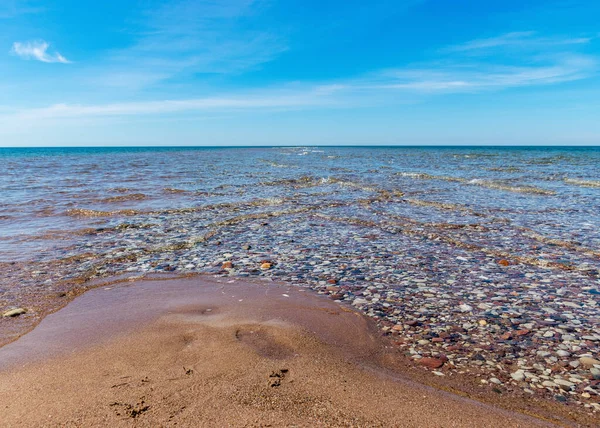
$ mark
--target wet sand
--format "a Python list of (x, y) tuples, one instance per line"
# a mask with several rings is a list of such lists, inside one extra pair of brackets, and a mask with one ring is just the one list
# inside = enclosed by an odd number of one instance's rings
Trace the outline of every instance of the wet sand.
[(0, 349), (0, 407), (2, 411), (2, 426), (266, 426), (372, 426), (457, 427), (492, 426), (515, 427), (551, 426), (546, 422), (416, 383), (392, 368), (400, 362), (372, 323), (357, 312), (295, 287), (197, 277), (156, 281), (143, 281), (92, 290), (77, 298), (63, 309), (47, 317), (30, 333)]

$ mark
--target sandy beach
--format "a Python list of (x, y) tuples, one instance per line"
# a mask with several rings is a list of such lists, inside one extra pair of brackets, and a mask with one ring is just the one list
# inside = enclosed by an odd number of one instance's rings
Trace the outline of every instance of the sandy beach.
[[(368, 426), (456, 427), (493, 426), (517, 427), (552, 426), (548, 411), (544, 420), (430, 387), (411, 380), (401, 356), (383, 339), (373, 323), (358, 312), (296, 287), (203, 277), (178, 279), (145, 280), (123, 284), (101, 286), (82, 295), (61, 310), (45, 318), (35, 329), (18, 340), (0, 349), (0, 402), (3, 426)], [(560, 426), (571, 425), (572, 421), (557, 412), (553, 420)]]

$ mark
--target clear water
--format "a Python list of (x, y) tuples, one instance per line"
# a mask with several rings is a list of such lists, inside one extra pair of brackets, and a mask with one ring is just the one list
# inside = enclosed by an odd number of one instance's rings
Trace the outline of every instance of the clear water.
[[(271, 198), (275, 207), (284, 198), (286, 204), (310, 206), (343, 202), (339, 206), (327, 209), (339, 216), (358, 216), (362, 218), (397, 216), (417, 222), (459, 224), (502, 224), (501, 235), (518, 237), (533, 232), (541, 239), (556, 239), (593, 250), (600, 248), (600, 148), (472, 148), (444, 147), (426, 148), (350, 147), (331, 148), (298, 147), (294, 148), (128, 148), (0, 149), (0, 261), (14, 261), (52, 259), (60, 249), (77, 241), (77, 231), (87, 228), (102, 228), (175, 210), (225, 203), (238, 204)], [(359, 210), (352, 201), (380, 195), (382, 191), (395, 192), (387, 201), (372, 203), (368, 210)], [(498, 228), (468, 238), (492, 244), (498, 239)]]

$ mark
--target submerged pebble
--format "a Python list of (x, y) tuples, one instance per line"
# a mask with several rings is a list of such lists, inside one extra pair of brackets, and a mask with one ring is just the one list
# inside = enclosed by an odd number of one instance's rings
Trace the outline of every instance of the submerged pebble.
[(26, 313), (26, 310), (22, 308), (16, 308), (7, 311), (3, 313), (2, 317), (15, 317)]

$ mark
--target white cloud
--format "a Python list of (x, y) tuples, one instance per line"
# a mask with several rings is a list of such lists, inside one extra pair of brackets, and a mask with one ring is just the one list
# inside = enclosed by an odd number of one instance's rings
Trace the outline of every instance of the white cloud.
[(479, 53), (499, 48), (538, 49), (543, 48), (547, 49), (554, 48), (558, 48), (570, 45), (581, 45), (589, 43), (593, 38), (587, 37), (539, 37), (535, 31), (524, 31), (522, 32), (509, 32), (496, 37), (477, 39), (461, 44), (450, 46), (444, 50), (451, 52), (464, 52)]
[(323, 106), (332, 103), (332, 99), (328, 96), (332, 91), (323, 92), (321, 86), (306, 90), (286, 91), (276, 91), (259, 95), (247, 94), (190, 99), (150, 101), (87, 105), (73, 104), (57, 104), (46, 107), (26, 109), (11, 112), (0, 116), (0, 121), (11, 122), (19, 121), (33, 123), (41, 120), (78, 118), (166, 115), (174, 113), (253, 111), (257, 109), (278, 110)]
[(115, 118), (131, 116), (144, 116), (205, 113), (268, 111), (277, 110), (325, 108), (349, 108), (368, 105), (382, 105), (388, 103), (410, 102), (414, 94), (431, 95), (443, 93), (477, 92), (538, 85), (549, 85), (586, 78), (596, 70), (597, 62), (591, 57), (571, 55), (555, 58), (553, 63), (543, 65), (511, 66), (476, 64), (453, 64), (442, 67), (438, 64), (431, 64), (427, 67), (413, 68), (408, 67), (384, 71), (349, 81), (332, 81), (310, 86), (294, 83), (282, 88), (202, 98), (142, 101), (99, 104), (56, 104), (45, 107), (7, 111), (0, 113), (0, 122), (7, 124), (37, 124), (43, 121), (52, 121), (61, 119), (100, 118)]
[(24, 59), (28, 60), (32, 59), (47, 63), (69, 63), (71, 62), (58, 52), (49, 53), (48, 50), (50, 45), (47, 41), (39, 40), (41, 41), (14, 42), (11, 52), (16, 55)]
[[(275, 58), (287, 49), (287, 45), (275, 23), (263, 20), (264, 11), (269, 7), (268, 1), (260, 0), (176, 0), (142, 10), (131, 32), (132, 42), (129, 47), (111, 52), (96, 75), (91, 78), (96, 84), (112, 87), (126, 87), (139, 89), (181, 77), (187, 77), (199, 74), (236, 74), (255, 69)], [(141, 76), (139, 80), (132, 81), (131, 76)]]
[(472, 40), (462, 44), (450, 46), (437, 52), (437, 58), (429, 62), (379, 72), (365, 78), (362, 83), (367, 87), (373, 89), (391, 89), (407, 91), (415, 93), (438, 93), (479, 92), (489, 90), (499, 90), (517, 87), (549, 85), (585, 79), (595, 74), (598, 69), (598, 59), (594, 56), (582, 53), (585, 45), (591, 42), (592, 38), (580, 37), (559, 37), (555, 36), (543, 37), (532, 31), (506, 33), (495, 37)]
[(34, 14), (42, 12), (45, 8), (34, 5), (31, 1), (25, 0), (1, 0), (0, 5), (0, 19), (9, 19), (17, 17), (21, 15)]
[(407, 90), (419, 92), (475, 92), (484, 90), (503, 89), (515, 87), (548, 85), (584, 79), (590, 76), (597, 71), (598, 63), (595, 58), (583, 55), (559, 55), (540, 60), (536, 63), (525, 65), (507, 65), (471, 62), (458, 62), (446, 64), (432, 64), (422, 67), (412, 67), (388, 70), (367, 80), (364, 84), (370, 88)]

